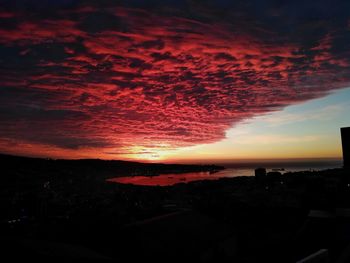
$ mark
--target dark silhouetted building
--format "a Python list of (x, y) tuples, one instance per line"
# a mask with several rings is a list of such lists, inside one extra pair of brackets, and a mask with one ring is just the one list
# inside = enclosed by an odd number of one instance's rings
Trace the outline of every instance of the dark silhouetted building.
[(118, 256), (131, 262), (142, 262), (142, 259), (151, 259), (155, 262), (183, 262), (187, 261), (192, 262), (224, 262), (235, 262), (237, 255), (237, 232), (233, 227), (220, 221), (190, 210), (175, 212), (141, 221), (135, 222), (126, 226), (120, 230), (119, 235), (120, 242), (117, 247), (119, 248)]
[(343, 154), (343, 160), (344, 168), (350, 168), (350, 127), (341, 128), (342, 146)]
[(266, 174), (266, 169), (264, 168), (256, 168), (255, 171), (255, 176), (257, 179), (264, 178), (265, 178)]
[(272, 172), (268, 172), (266, 175), (269, 180), (274, 181), (280, 180), (282, 175), (281, 172), (273, 171)]

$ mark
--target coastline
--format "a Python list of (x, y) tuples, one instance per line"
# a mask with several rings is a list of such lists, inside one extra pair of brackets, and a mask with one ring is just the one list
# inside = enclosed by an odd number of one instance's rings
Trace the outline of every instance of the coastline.
[[(243, 262), (257, 262), (260, 258), (268, 259), (275, 258), (275, 262), (287, 262), (286, 257), (293, 262), (312, 253), (315, 246), (326, 240), (330, 240), (339, 247), (344, 246), (344, 240), (326, 234), (321, 238), (314, 237), (303, 230), (303, 226), (308, 222), (310, 213), (317, 214), (333, 213), (340, 208), (345, 209), (350, 208), (350, 182), (348, 171), (339, 168), (317, 171), (292, 172), (258, 179), (252, 176), (240, 176), (215, 180), (202, 180), (177, 184), (170, 186), (143, 186), (128, 184), (107, 183), (105, 179), (114, 174), (110, 167), (102, 171), (94, 166), (79, 165), (74, 167), (68, 162), (44, 162), (29, 160), (27, 164), (5, 163), (3, 182), (0, 186), (2, 194), (0, 201), (3, 212), (0, 218), (0, 229), (3, 234), (3, 239), (30, 238), (34, 240), (48, 240), (57, 242), (68, 243), (73, 239), (77, 243), (114, 258), (121, 258), (125, 260), (136, 259), (140, 260), (156, 246), (161, 251), (158, 257), (163, 257), (163, 245), (152, 239), (147, 242), (133, 242), (150, 237), (137, 229), (142, 226), (149, 227), (145, 222), (154, 222), (156, 229), (162, 226), (177, 233), (183, 231), (185, 237), (188, 233), (182, 227), (212, 220), (210, 225), (205, 225), (197, 231), (205, 237), (210, 236), (217, 226), (233, 229), (234, 236), (240, 243), (240, 253), (236, 256)], [(165, 238), (176, 246), (178, 239), (173, 239), (173, 235), (166, 235)], [(20, 251), (28, 249), (20, 243), (14, 247)], [(258, 252), (264, 251), (265, 255), (249, 253), (253, 249)], [(167, 224), (166, 218), (174, 220)], [(190, 255), (192, 250), (185, 247)]]

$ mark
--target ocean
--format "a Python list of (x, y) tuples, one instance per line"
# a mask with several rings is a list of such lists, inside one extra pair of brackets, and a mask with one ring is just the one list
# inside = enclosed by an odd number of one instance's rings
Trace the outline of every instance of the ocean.
[(319, 159), (321, 160), (303, 160), (281, 161), (275, 161), (271, 162), (267, 161), (261, 162), (228, 163), (222, 164), (218, 164), (225, 167), (225, 169), (215, 173), (203, 172), (197, 172), (177, 174), (163, 174), (156, 176), (136, 176), (118, 177), (106, 180), (106, 181), (127, 184), (131, 184), (149, 186), (167, 186), (180, 183), (184, 183), (201, 180), (216, 180), (222, 178), (229, 178), (241, 176), (254, 176), (254, 170), (259, 167), (266, 168), (267, 172), (272, 171), (278, 171), (282, 173), (290, 172), (323, 170), (342, 167), (342, 160), (334, 159), (329, 159), (325, 160)]

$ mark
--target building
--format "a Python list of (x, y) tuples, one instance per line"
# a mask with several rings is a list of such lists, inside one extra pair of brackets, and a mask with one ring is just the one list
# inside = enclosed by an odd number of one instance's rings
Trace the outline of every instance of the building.
[(259, 179), (260, 178), (265, 178), (266, 174), (266, 169), (264, 168), (256, 168), (255, 171), (255, 178)]
[(192, 210), (183, 210), (135, 222), (125, 226), (118, 232), (118, 252), (117, 256), (127, 262), (212, 262), (236, 262), (237, 258), (238, 240), (237, 231), (230, 225)]
[(350, 168), (350, 127), (341, 128), (342, 148), (343, 152), (343, 160), (344, 168)]

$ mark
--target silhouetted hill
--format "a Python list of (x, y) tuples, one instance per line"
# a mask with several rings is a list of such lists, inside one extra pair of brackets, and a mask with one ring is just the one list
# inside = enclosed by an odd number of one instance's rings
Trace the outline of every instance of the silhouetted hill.
[(88, 170), (89, 172), (94, 171), (98, 171), (102, 174), (109, 173), (113, 173), (114, 177), (130, 175), (135, 175), (152, 176), (161, 174), (172, 173), (197, 172), (202, 171), (215, 171), (223, 169), (223, 167), (214, 165), (199, 165), (177, 164), (149, 163), (145, 163), (129, 161), (113, 160), (89, 159), (81, 159), (75, 160), (61, 159), (39, 158), (34, 158), (1, 154), (0, 155), (0, 161), (2, 164), (2, 171), (11, 171), (14, 167), (23, 169), (27, 172), (33, 170), (55, 170), (74, 171), (79, 170), (84, 171)]

